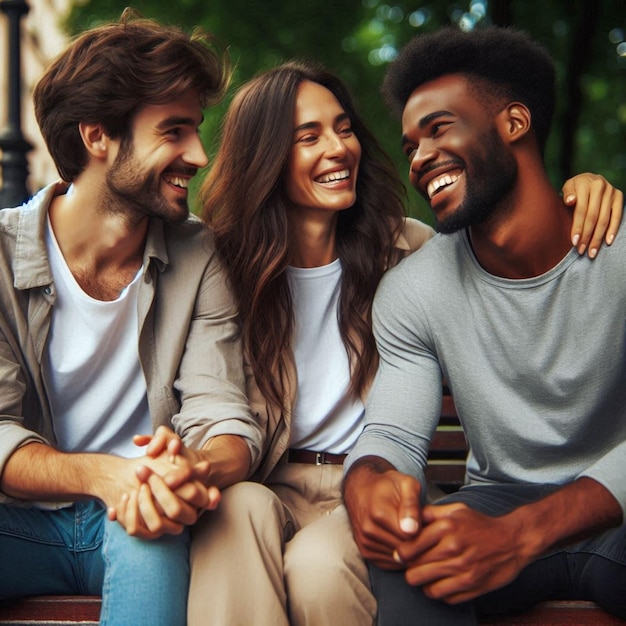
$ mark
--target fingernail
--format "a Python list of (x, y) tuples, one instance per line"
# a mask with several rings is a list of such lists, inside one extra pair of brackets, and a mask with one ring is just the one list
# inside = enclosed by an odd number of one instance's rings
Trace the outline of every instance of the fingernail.
[(589, 257), (593, 259), (594, 258), (596, 257), (598, 250), (594, 248), (591, 248), (589, 252)]
[(580, 236), (579, 234), (575, 234), (573, 237), (572, 242), (573, 246), (576, 247), (580, 238)]
[(615, 237), (614, 234), (609, 234), (606, 239), (607, 243), (607, 245), (611, 245), (613, 242)]
[(418, 524), (416, 520), (412, 518), (407, 517), (401, 519), (399, 523), (401, 530), (407, 533), (413, 533), (417, 532), (418, 528)]
[(567, 196), (566, 195), (565, 201), (568, 203), (573, 202), (575, 199), (575, 195), (571, 194)]
[(404, 563), (402, 559), (398, 553), (397, 550), (394, 550), (392, 555), (395, 562), (399, 564), (403, 564)]
[(581, 255), (583, 255), (586, 249), (586, 245), (584, 244), (582, 244), (578, 249), (578, 253)]

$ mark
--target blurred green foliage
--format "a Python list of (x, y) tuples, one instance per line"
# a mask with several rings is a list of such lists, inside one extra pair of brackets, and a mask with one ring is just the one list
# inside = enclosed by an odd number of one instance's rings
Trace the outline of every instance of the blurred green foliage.
[[(399, 121), (391, 118), (383, 104), (379, 92), (386, 65), (412, 36), (451, 23), (468, 29), (490, 23), (515, 26), (529, 32), (552, 52), (557, 64), (560, 98), (546, 157), (546, 163), (554, 184), (558, 186), (573, 172), (596, 171), (624, 190), (626, 185), (626, 0), (475, 0), (471, 2), (382, 0), (208, 0), (178, 0), (164, 4), (161, 0), (135, 0), (132, 6), (145, 16), (188, 28), (199, 25), (213, 32), (228, 47), (236, 67), (232, 90), (259, 71), (291, 58), (315, 59), (332, 69), (349, 84), (364, 117), (394, 159), (405, 180), (406, 163), (399, 150)], [(103, 21), (117, 18), (130, 0), (84, 0), (72, 10), (67, 26), (73, 34)], [(229, 100), (207, 112), (203, 131), (209, 152), (214, 150), (219, 140), (219, 123)], [(409, 212), (430, 222), (430, 212), (423, 200), (411, 190)]]

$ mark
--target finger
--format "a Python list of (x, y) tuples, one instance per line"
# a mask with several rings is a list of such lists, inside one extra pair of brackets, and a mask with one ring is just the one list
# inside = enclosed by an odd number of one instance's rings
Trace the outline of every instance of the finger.
[[(595, 258), (605, 238), (608, 234), (607, 231), (610, 221), (612, 206), (612, 193), (604, 192), (598, 200), (599, 204), (598, 215), (596, 225), (588, 245), (588, 254), (590, 258)], [(594, 201), (592, 195), (592, 201)]]
[[(581, 189), (577, 189), (575, 183), (575, 179), (569, 179), (564, 185), (562, 191), (563, 201), (567, 206), (574, 207), (588, 204), (587, 199), (589, 195)], [(574, 247), (578, 246), (584, 223), (586, 211), (580, 209), (574, 210), (573, 215), (571, 233), (571, 240)], [(580, 197), (581, 202), (577, 202)]]
[[(597, 176), (587, 187), (587, 192), (584, 198), (577, 197), (576, 205), (574, 209), (575, 213), (580, 211), (585, 213), (585, 218), (581, 233), (578, 249), (579, 253), (583, 253), (586, 250), (590, 253), (593, 248), (593, 256), (597, 255), (598, 243), (592, 248), (593, 236), (598, 227), (602, 228), (602, 237), (608, 223), (608, 204), (604, 205), (606, 215), (602, 216), (601, 211), (603, 204), (603, 198), (607, 191), (611, 189), (607, 182), (604, 178)], [(604, 224), (598, 224), (601, 216), (604, 221)]]
[(382, 549), (379, 547), (368, 551), (368, 556), (366, 557), (368, 561), (373, 563), (382, 569), (389, 570), (401, 570), (405, 569), (406, 565), (401, 559), (397, 558), (397, 552), (386, 547)]
[(218, 506), (221, 499), (221, 492), (216, 486), (211, 486), (208, 490), (208, 502), (204, 509), (213, 510)]
[(193, 475), (195, 479), (199, 480), (204, 483), (209, 479), (210, 475), (210, 465), (209, 461), (200, 461), (193, 466)]
[(160, 426), (156, 431), (146, 449), (146, 455), (155, 458), (166, 451), (170, 438), (173, 433), (168, 429), (162, 426)]
[(466, 504), (459, 502), (438, 505), (429, 505), (425, 507), (422, 512), (422, 517), (424, 522), (429, 524), (439, 519), (442, 519), (450, 516), (457, 511), (468, 508)]
[(397, 525), (397, 519), (393, 522), (394, 529), (389, 523), (387, 517), (380, 519), (375, 517), (371, 517), (362, 521), (358, 534), (360, 544), (373, 552), (380, 552), (390, 556), (397, 545), (402, 538), (398, 536)]
[(394, 562), (393, 555), (399, 540), (396, 535), (378, 527), (375, 532), (370, 532), (367, 522), (354, 534), (359, 548), (364, 558), (374, 561), (378, 564), (380, 562), (388, 563), (388, 567), (393, 565)]
[(177, 455), (181, 453), (183, 447), (182, 442), (179, 437), (174, 437), (169, 440), (167, 446), (167, 452), (171, 459), (173, 463)]
[(422, 565), (431, 561), (437, 562), (443, 559), (449, 559), (454, 551), (459, 549), (459, 541), (450, 542), (451, 537), (456, 536), (456, 522), (449, 519), (455, 511), (467, 507), (462, 504), (458, 503), (450, 505), (425, 507), (423, 513), (423, 525), (418, 535), (408, 540), (398, 544), (397, 549), (400, 558), (406, 563), (418, 564)]
[(182, 464), (176, 465), (169, 471), (162, 476), (162, 478), (169, 489), (173, 491), (175, 490), (184, 484), (195, 479), (194, 468), (189, 464), (183, 461)]
[(198, 509), (203, 509), (207, 507), (209, 500), (208, 488), (198, 481), (194, 481), (186, 483), (174, 491), (174, 495), (181, 500)]
[[(441, 593), (444, 589), (449, 593), (459, 591), (461, 586), (467, 587), (470, 584), (469, 579), (465, 580), (463, 572), (462, 564), (458, 558), (446, 558), (436, 557), (432, 558), (427, 554), (415, 561), (407, 561), (405, 579), (410, 585), (417, 586), (422, 586), (440, 584), (433, 588)], [(443, 580), (447, 580), (447, 586), (441, 584)]]
[(597, 224), (600, 211), (601, 199), (600, 191), (598, 185), (590, 185), (585, 195), (577, 194), (576, 204), (574, 208), (574, 221), (579, 213), (583, 218), (582, 225), (579, 229), (579, 239), (576, 247), (579, 253), (582, 254), (589, 249), (592, 236)]
[(124, 521), (124, 525), (128, 534), (132, 536), (136, 536), (140, 530), (140, 522), (138, 512), (138, 489), (134, 489), (126, 496), (126, 507)]
[[(180, 534), (185, 526), (159, 514), (151, 493), (150, 487), (146, 484), (142, 484), (137, 492), (136, 505), (133, 516), (133, 535), (145, 539), (154, 539), (166, 534)], [(133, 504), (132, 499), (129, 504)]]
[(143, 483), (147, 482), (150, 476), (153, 472), (150, 468), (144, 465), (139, 465), (135, 470), (135, 474), (139, 481)]
[(399, 485), (400, 489), (400, 502), (398, 508), (398, 523), (401, 530), (408, 535), (415, 535), (419, 529), (419, 491), (416, 490), (416, 483), (411, 480), (402, 480)]
[(155, 507), (152, 497), (151, 488), (145, 483), (140, 486), (138, 493), (138, 511), (144, 526), (152, 533), (161, 532), (162, 528), (161, 517)]
[[(180, 524), (189, 525), (193, 524), (197, 519), (198, 511), (198, 507), (191, 505), (177, 496), (158, 475), (154, 474), (150, 477), (149, 483), (151, 494), (159, 504), (167, 518)], [(193, 488), (193, 485), (188, 485), (187, 489)], [(200, 498), (197, 494), (195, 497)], [(194, 496), (190, 496), (192, 500)], [(203, 502), (205, 504), (206, 498)]]
[(606, 242), (609, 246), (612, 244), (618, 232), (623, 214), (624, 202), (624, 197), (622, 191), (618, 190), (615, 190), (611, 207), (611, 216), (609, 225), (607, 231)]
[(153, 438), (151, 435), (146, 435), (138, 434), (133, 436), (132, 440), (133, 440), (134, 445), (141, 447), (145, 446), (149, 444)]

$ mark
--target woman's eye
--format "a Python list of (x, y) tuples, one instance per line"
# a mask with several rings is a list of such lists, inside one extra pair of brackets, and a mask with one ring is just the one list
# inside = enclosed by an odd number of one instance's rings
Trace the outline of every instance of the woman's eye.
[(311, 143), (315, 141), (316, 140), (316, 136), (312, 135), (304, 135), (306, 136), (299, 137), (296, 141), (296, 143)]

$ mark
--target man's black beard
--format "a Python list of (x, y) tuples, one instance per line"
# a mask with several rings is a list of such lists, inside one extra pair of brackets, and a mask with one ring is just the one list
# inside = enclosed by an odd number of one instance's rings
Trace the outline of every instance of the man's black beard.
[(465, 162), (465, 198), (456, 210), (441, 220), (436, 221), (437, 232), (448, 234), (473, 226), (481, 224), (505, 206), (506, 199), (513, 189), (517, 174), (517, 163), (505, 147), (496, 129), (492, 129), (483, 134), (479, 141), (480, 149), (470, 151), (469, 157)]

